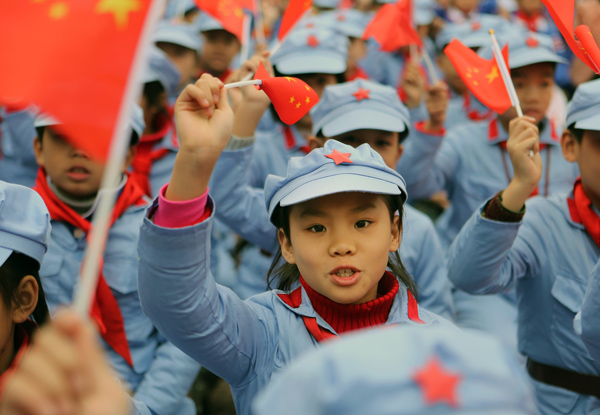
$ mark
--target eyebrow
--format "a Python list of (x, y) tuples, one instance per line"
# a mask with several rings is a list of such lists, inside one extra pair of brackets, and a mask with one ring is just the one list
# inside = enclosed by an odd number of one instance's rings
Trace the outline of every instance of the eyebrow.
[[(315, 217), (322, 218), (330, 216), (329, 214), (323, 211), (316, 209), (307, 208), (299, 214), (300, 218)], [(351, 208), (351, 213), (359, 213), (373, 209), (377, 209), (375, 205), (371, 203), (366, 203), (366, 204), (358, 206), (352, 209)]]
[(375, 209), (376, 209), (376, 206), (375, 205), (371, 203), (367, 203), (367, 204), (362, 205), (352, 209), (351, 212), (354, 213), (360, 213), (368, 210)]

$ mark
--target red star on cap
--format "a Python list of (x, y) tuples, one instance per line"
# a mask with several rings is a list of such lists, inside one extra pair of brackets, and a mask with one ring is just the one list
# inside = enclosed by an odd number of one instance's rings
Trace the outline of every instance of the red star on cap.
[(305, 27), (306, 28), (314, 28), (314, 23), (310, 22), (312, 23), (307, 23)]
[(472, 30), (475, 31), (479, 30), (481, 27), (481, 23), (477, 21), (472, 23)]
[(350, 157), (351, 153), (342, 153), (337, 150), (338, 149), (333, 149), (332, 153), (330, 154), (325, 155), (325, 157), (332, 159), (334, 161), (336, 165), (338, 165), (342, 163), (348, 163), (353, 164), (353, 160), (352, 162), (349, 157)]
[(307, 40), (307, 45), (308, 45), (313, 48), (316, 48), (318, 45), (319, 47), (319, 42), (316, 36), (314, 35), (310, 35)]
[(370, 95), (370, 90), (362, 89), (364, 88), (359, 87), (359, 88), (355, 93), (351, 94), (356, 98), (357, 102), (358, 102), (364, 99), (370, 99), (369, 93)]
[(346, 16), (342, 15), (344, 14), (340, 14), (337, 16), (337, 20), (341, 22), (345, 21), (346, 20)]
[(540, 46), (539, 45), (539, 41), (532, 37), (528, 37), (528, 38), (526, 41), (526, 45), (531, 48)]
[(458, 407), (456, 391), (462, 376), (447, 371), (442, 367), (438, 358), (434, 357), (428, 361), (426, 365), (415, 373), (412, 378), (415, 383), (420, 387), (423, 393), (425, 402), (431, 406), (435, 404), (444, 402), (451, 407)]

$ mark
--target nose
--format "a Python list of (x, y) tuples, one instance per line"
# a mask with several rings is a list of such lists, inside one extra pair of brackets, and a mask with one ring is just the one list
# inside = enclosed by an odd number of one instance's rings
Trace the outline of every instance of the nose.
[(74, 148), (72, 153), (73, 157), (79, 157), (87, 159), (91, 158), (90, 157), (88, 153), (80, 149), (76, 149)]
[(352, 255), (356, 254), (356, 245), (353, 239), (346, 232), (342, 232), (338, 231), (338, 232), (333, 233), (331, 242), (329, 252), (331, 256), (338, 257)]

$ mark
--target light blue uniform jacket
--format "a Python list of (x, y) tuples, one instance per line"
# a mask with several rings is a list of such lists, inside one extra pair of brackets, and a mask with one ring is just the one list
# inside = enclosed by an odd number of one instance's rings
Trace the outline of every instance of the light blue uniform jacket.
[[(256, 245), (246, 248), (242, 255), (238, 273), (238, 282), (234, 290), (242, 299), (266, 291), (266, 276), (273, 258), (260, 251), (276, 252), (278, 246), (276, 230), (269, 220), (262, 189), (251, 187), (248, 182), (247, 175), (253, 152), (258, 152), (260, 147), (256, 145), (241, 149), (223, 152), (214, 170), (211, 181), (212, 195), (218, 206), (215, 216), (228, 225), (243, 238)], [(454, 319), (449, 279), (447, 280), (442, 249), (431, 220), (420, 212), (406, 204), (400, 256), (407, 270), (413, 277), (419, 288), (419, 304), (436, 313), (450, 319)], [(282, 166), (272, 174), (285, 175), (287, 171)]]
[(33, 149), (34, 138), (37, 134), (34, 127), (34, 116), (26, 110), (10, 112), (0, 109), (0, 116), (3, 120), (0, 125), (2, 137), (0, 142), (2, 155), (0, 159), (0, 180), (30, 187), (34, 185), (37, 174), (38, 168)]
[[(527, 211), (521, 223), (508, 223), (489, 220), (481, 216), (482, 208), (478, 209), (467, 222), (448, 252), (449, 277), (458, 288), (473, 294), (501, 293), (516, 285), (518, 313), (518, 343), (520, 352), (538, 362), (586, 374), (600, 376), (600, 364), (592, 359), (573, 327), (573, 319), (580, 309), (592, 270), (598, 262), (600, 251), (582, 226), (571, 220), (567, 203), (567, 193), (546, 198), (537, 197), (527, 201)], [(597, 412), (587, 412), (596, 399), (534, 381), (541, 412), (545, 414), (584, 414)]]
[(581, 309), (581, 331), (580, 335), (590, 355), (598, 362), (600, 362), (600, 262), (598, 262), (593, 271), (590, 279), (588, 285)]
[[(210, 237), (212, 218), (190, 227), (171, 229), (159, 227), (146, 218), (141, 229), (138, 251), (140, 259), (139, 270), (139, 292), (143, 310), (166, 337), (174, 344), (212, 372), (224, 379), (231, 387), (238, 414), (245, 415), (250, 413), (250, 406), (254, 397), (269, 381), (272, 376), (284, 369), (289, 362), (301, 353), (314, 347), (318, 344), (305, 327), (302, 316), (314, 317), (321, 327), (333, 332), (332, 327), (316, 314), (303, 288), (301, 305), (297, 308), (290, 307), (277, 296), (278, 291), (269, 291), (243, 301), (228, 288), (216, 284), (210, 272)], [(407, 317), (408, 298), (406, 289), (402, 285), (393, 303), (387, 324), (417, 324)], [(452, 325), (443, 318), (421, 308), (418, 315), (427, 325)]]
[[(158, 415), (190, 415), (195, 414), (194, 404), (186, 396), (200, 368), (198, 364), (166, 340), (143, 312), (139, 300), (137, 282), (138, 263), (136, 250), (140, 224), (147, 206), (132, 206), (115, 223), (110, 230), (105, 250), (103, 274), (119, 305), (125, 324), (125, 329), (134, 366), (129, 366), (127, 362), (103, 341), (104, 348), (113, 367), (122, 379), (134, 392), (134, 398), (144, 403)], [(42, 263), (40, 274), (50, 311), (55, 311), (58, 307), (72, 304), (75, 289), (78, 284), (82, 260), (87, 243), (84, 235), (74, 236), (71, 226), (63, 222), (51, 220), (52, 227), (50, 245)]]
[[(441, 215), (436, 224), (442, 245), (446, 248), (450, 245), (464, 224), (479, 205), (507, 186), (513, 175), (512, 164), (507, 152), (502, 150), (498, 143), (508, 139), (508, 133), (497, 123), (497, 134), (492, 134), (490, 140), (490, 125), (496, 121), (493, 119), (489, 122), (469, 122), (458, 126), (447, 132), (445, 137), (428, 135), (413, 129), (405, 147), (405, 151), (397, 166), (397, 170), (406, 180), (408, 193), (413, 199), (428, 198), (437, 191), (446, 190), (451, 203), (450, 207)], [(540, 133), (540, 142), (549, 146), (540, 152), (543, 164), (542, 177), (539, 184), (539, 194), (544, 196), (547, 185), (549, 195), (569, 192), (579, 174), (577, 164), (569, 163), (563, 158), (559, 140), (561, 132), (551, 130), (549, 123)]]

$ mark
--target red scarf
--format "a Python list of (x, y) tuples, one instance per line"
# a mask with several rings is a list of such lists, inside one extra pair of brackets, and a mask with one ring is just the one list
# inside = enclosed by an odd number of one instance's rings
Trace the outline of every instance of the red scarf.
[[(142, 135), (140, 142), (136, 147), (136, 151), (135, 156), (132, 162), (132, 172), (131, 177), (145, 193), (148, 197), (155, 197), (151, 193), (150, 173), (154, 162), (163, 158), (169, 153), (169, 149), (165, 148), (154, 150), (154, 147), (173, 129), (173, 123), (171, 117), (165, 116), (159, 118), (159, 127), (157, 132), (150, 134)], [(177, 140), (173, 131), (173, 137), (175, 141)]]
[(368, 74), (361, 68), (361, 67), (357, 66), (346, 76), (346, 81), (348, 82), (353, 81), (357, 79), (366, 79), (366, 80), (370, 79)]
[[(389, 272), (386, 272), (378, 285), (379, 294), (378, 298), (361, 304), (351, 305), (339, 304), (316, 292), (300, 276), (300, 281), (312, 303), (314, 310), (339, 334), (355, 330), (382, 325), (388, 320), (393, 301), (399, 290), (399, 284), (395, 276)], [(335, 338), (334, 334), (318, 325), (316, 318), (303, 316), (304, 324), (313, 337), (319, 342)], [(288, 294), (277, 294), (291, 308), (298, 308), (302, 300), (301, 288), (299, 287)], [(408, 317), (413, 321), (424, 324), (418, 315), (418, 308), (416, 300), (408, 289)]]
[[(99, 277), (94, 300), (90, 312), (92, 318), (97, 324), (102, 337), (129, 365), (133, 367), (130, 351), (125, 332), (123, 318), (118, 304), (102, 273), (103, 263), (101, 258)], [(38, 192), (43, 199), (49, 211), (51, 219), (67, 223), (83, 231), (89, 238), (91, 223), (77, 213), (58, 198), (48, 185), (46, 174), (44, 170), (39, 168), (34, 189)], [(138, 206), (146, 204), (143, 192), (136, 183), (128, 177), (124, 187), (116, 201), (110, 226), (131, 206)]]
[[(286, 148), (288, 151), (294, 149), (296, 145), (296, 141), (292, 130), (291, 127), (286, 125), (284, 128), (284, 136), (285, 140)], [(307, 154), (311, 151), (308, 145), (304, 145), (298, 149), (306, 154)]]
[(588, 234), (590, 235), (598, 247), (600, 247), (600, 218), (595, 211), (589, 198), (585, 193), (581, 182), (581, 178), (579, 176), (574, 185), (574, 191), (573, 189), (574, 199), (567, 199), (571, 218), (575, 222), (583, 225)]
[(15, 327), (15, 334), (14, 343), (16, 347), (16, 354), (7, 370), (4, 373), (0, 374), (0, 398), (1, 400), (5, 384), (12, 376), (30, 347), (33, 333), (37, 328), (37, 326), (32, 320), (27, 320), (21, 324), (17, 324)]
[(542, 12), (537, 12), (530, 16), (526, 14), (519, 10), (515, 11), (515, 15), (518, 19), (522, 21), (529, 31), (538, 32), (538, 27), (537, 23), (539, 18), (543, 16)]

